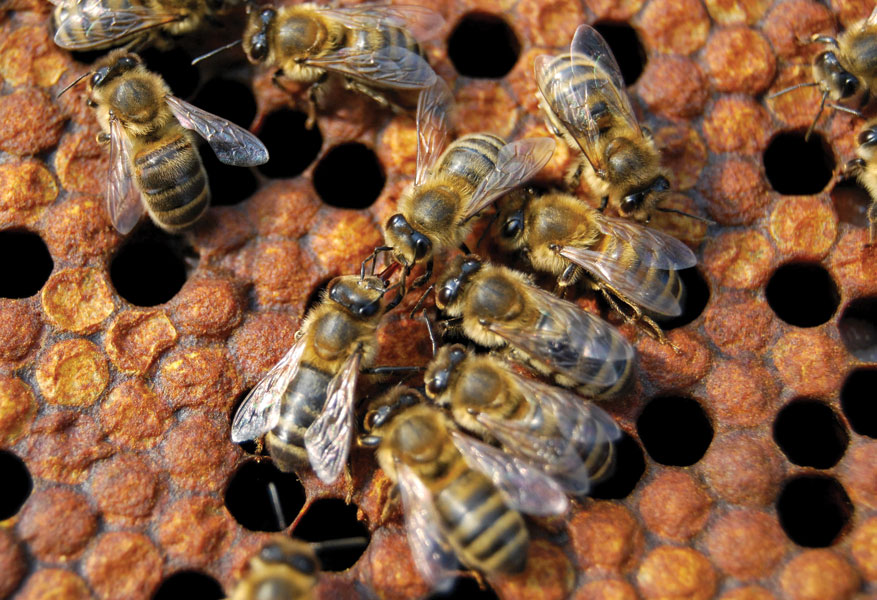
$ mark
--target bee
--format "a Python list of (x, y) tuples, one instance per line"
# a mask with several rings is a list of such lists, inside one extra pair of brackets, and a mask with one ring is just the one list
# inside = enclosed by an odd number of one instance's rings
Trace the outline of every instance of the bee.
[(377, 448), (376, 456), (381, 468), (399, 488), (409, 544), (416, 567), (426, 581), (434, 585), (441, 584), (458, 559), (466, 566), (488, 575), (517, 572), (524, 568), (529, 537), (521, 512), (543, 516), (566, 513), (568, 501), (561, 486), (535, 466), (461, 433), (440, 409), (425, 404), (422, 396), (414, 390), (398, 387), (369, 406), (363, 425), (365, 433), (360, 440), (361, 445)]
[(163, 47), (168, 45), (169, 36), (185, 35), (199, 28), (203, 22), (212, 20), (238, 4), (238, 0), (50, 0), (55, 6), (53, 17), (56, 32), (54, 38), (56, 45), (68, 50), (78, 51), (101, 50), (123, 45), (141, 48), (153, 42)]
[(858, 136), (857, 158), (851, 160), (845, 165), (844, 175), (854, 177), (869, 191), (872, 201), (867, 212), (867, 216), (869, 223), (869, 239), (868, 246), (874, 245), (877, 234), (877, 150), (877, 119), (871, 119), (865, 126)]
[(274, 81), (282, 90), (281, 76), (296, 82), (312, 84), (308, 92), (309, 104), (307, 126), (312, 127), (322, 88), (331, 74), (340, 75), (346, 88), (362, 93), (385, 107), (404, 110), (388, 98), (388, 91), (411, 92), (427, 87), (437, 78), (414, 34), (426, 39), (433, 37), (444, 25), (444, 19), (434, 11), (418, 6), (393, 6), (382, 3), (365, 3), (349, 7), (330, 8), (311, 3), (290, 6), (265, 7), (260, 10), (251, 10), (243, 34), (243, 47), (250, 62), (275, 67)]
[(64, 92), (89, 75), (87, 105), (94, 109), (103, 132), (97, 137), (100, 143), (109, 144), (110, 160), (106, 198), (108, 214), (114, 227), (123, 234), (134, 228), (145, 209), (158, 227), (170, 232), (177, 232), (191, 225), (201, 217), (209, 205), (210, 193), (205, 171), (189, 129), (205, 138), (222, 163), (238, 166), (254, 166), (268, 161), (268, 151), (258, 138), (242, 128), (175, 97), (160, 76), (147, 70), (138, 55), (116, 50), (96, 63), (94, 71), (84, 74), (60, 93)]
[(399, 212), (389, 218), (384, 228), (385, 245), (375, 252), (389, 251), (407, 274), (416, 263), (426, 263), (426, 272), (420, 280), (425, 282), (431, 276), (434, 255), (441, 250), (461, 246), (471, 229), (472, 219), (499, 197), (534, 176), (551, 158), (556, 143), (548, 137), (528, 138), (508, 143), (498, 136), (487, 133), (468, 134), (458, 139), (444, 149), (448, 136), (448, 111), (451, 101), (450, 91), (440, 80), (421, 94), (417, 110), (418, 149), (415, 182), (403, 194), (399, 201)]
[(615, 456), (613, 442), (621, 436), (616, 422), (604, 411), (567, 390), (518, 375), (506, 364), (492, 355), (476, 355), (457, 344), (442, 347), (427, 369), (424, 379), (426, 394), (441, 406), (449, 408), (456, 424), (483, 439), (497, 440), (505, 451), (538, 465), (572, 494), (581, 495), (588, 493), (591, 483), (605, 479), (613, 472)]
[(314, 590), (321, 567), (313, 548), (309, 544), (284, 536), (278, 535), (272, 537), (270, 542), (263, 546), (259, 552), (249, 560), (247, 574), (238, 583), (228, 600), (310, 600), (314, 598)]
[(871, 94), (877, 93), (877, 62), (873, 59), (877, 48), (877, 7), (875, 7), (868, 18), (852, 25), (837, 39), (827, 35), (815, 34), (811, 37), (811, 42), (824, 44), (832, 48), (820, 53), (813, 59), (812, 72), (813, 81), (794, 85), (768, 96), (768, 100), (802, 87), (818, 87), (822, 95), (819, 109), (805, 136), (805, 141), (809, 138), (826, 105), (833, 109), (849, 113), (862, 118), (863, 116), (860, 112), (837, 103), (839, 100), (848, 101), (858, 97), (862, 106), (866, 104)]
[(267, 448), (278, 467), (285, 472), (298, 471), (310, 465), (323, 482), (333, 483), (346, 465), (354, 429), (354, 410), (355, 390), (360, 372), (372, 364), (377, 351), (376, 329), (386, 309), (380, 302), (388, 289), (380, 276), (338, 276), (330, 282), (322, 299), (307, 315), (292, 347), (244, 399), (232, 422), (231, 439), (236, 443), (264, 436)]
[[(684, 244), (671, 236), (628, 220), (610, 217), (592, 208), (575, 197), (561, 193), (550, 193), (539, 196), (531, 190), (521, 190), (508, 195), (501, 203), (496, 222), (498, 245), (506, 251), (520, 251), (537, 270), (557, 276), (557, 287), (562, 291), (586, 275), (617, 311), (629, 320), (639, 319), (648, 324), (659, 338), (665, 339), (661, 328), (642, 311), (664, 317), (679, 316), (682, 312), (684, 287), (676, 271), (694, 266), (697, 260), (693, 252)], [(634, 312), (632, 318), (616, 304), (614, 298), (618, 298)]]
[(492, 265), (473, 255), (454, 257), (435, 284), (435, 306), (450, 318), (449, 323), (458, 325), (469, 339), (488, 348), (508, 347), (510, 356), (527, 364), (540, 373), (553, 376), (555, 382), (564, 387), (576, 388), (583, 396), (605, 399), (620, 392), (628, 381), (633, 361), (633, 349), (617, 330), (599, 317), (534, 285), (525, 274), (505, 267)]
[(669, 189), (668, 173), (660, 164), (660, 153), (650, 132), (640, 126), (634, 115), (617, 62), (602, 36), (589, 25), (581, 25), (576, 31), (568, 54), (556, 56), (539, 55), (535, 61), (535, 73), (539, 91), (537, 98), (548, 127), (572, 148), (582, 150), (577, 164), (566, 180), (571, 189), (576, 189), (583, 174), (591, 189), (601, 197), (601, 211), (610, 203), (622, 217), (648, 223), (654, 210), (679, 212), (658, 207)]

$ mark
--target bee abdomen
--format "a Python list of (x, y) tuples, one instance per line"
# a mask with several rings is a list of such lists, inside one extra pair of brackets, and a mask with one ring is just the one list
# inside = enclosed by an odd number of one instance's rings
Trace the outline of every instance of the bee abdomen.
[(449, 537), (465, 561), (486, 572), (516, 572), (522, 569), (526, 560), (528, 534), (521, 515), (507, 506), (502, 497), (485, 476), (476, 471), (468, 470), (442, 490), (436, 497), (435, 502), (440, 516), (448, 525)]
[(469, 134), (457, 140), (447, 149), (438, 166), (438, 170), (443, 173), (465, 179), (470, 186), (477, 187), (481, 181), (495, 166), (499, 150), (507, 144), (503, 139), (491, 134)]
[(118, 38), (114, 38), (105, 34), (108, 26), (112, 27), (115, 19), (114, 11), (125, 10), (139, 7), (140, 3), (132, 3), (127, 0), (102, 0), (98, 6), (86, 5), (79, 3), (67, 3), (58, 5), (54, 12), (54, 20), (58, 35), (57, 40), (62, 47), (77, 47), (82, 43), (90, 39), (94, 40), (108, 38), (107, 42), (88, 44), (88, 49), (95, 50), (110, 48), (128, 40), (133, 39), (143, 34), (139, 34)]
[(302, 362), (296, 376), (290, 384), (281, 402), (280, 415), (278, 423), (265, 438), (269, 452), (280, 470), (287, 472), (305, 468), (309, 465), (304, 445), (304, 436), (308, 428), (318, 416), (325, 402), (327, 387), (330, 379), (329, 375)]
[(163, 145), (151, 147), (137, 154), (134, 159), (135, 170), (138, 175), (139, 187), (149, 211), (163, 228), (173, 231), (182, 229), (194, 223), (209, 206), (209, 190), (205, 173), (200, 157), (187, 136), (181, 133), (167, 139)]

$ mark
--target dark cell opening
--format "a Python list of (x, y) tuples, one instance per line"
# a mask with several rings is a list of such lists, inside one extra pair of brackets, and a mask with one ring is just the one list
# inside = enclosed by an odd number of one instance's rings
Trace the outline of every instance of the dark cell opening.
[(252, 123), (257, 111), (257, 105), (252, 91), (249, 86), (235, 80), (218, 77), (206, 82), (195, 97), (192, 103), (202, 109), (231, 121), (240, 126), (246, 128)]
[(877, 362), (877, 297), (867, 297), (852, 301), (843, 312), (838, 321), (838, 328), (841, 339), (849, 352), (862, 361), (871, 362)]
[(873, 438), (877, 438), (877, 370), (871, 369), (858, 369), (851, 372), (844, 383), (840, 394), (841, 408), (854, 432)]
[(615, 444), (616, 457), (614, 470), (610, 476), (593, 486), (589, 495), (597, 499), (622, 499), (628, 496), (634, 489), (645, 471), (645, 461), (643, 451), (635, 439), (623, 432), (621, 437)]
[(691, 398), (681, 397), (665, 397), (652, 400), (644, 409), (637, 421), (637, 431), (646, 451), (658, 463), (674, 466), (690, 466), (700, 460), (710, 445), (713, 435), (713, 428), (699, 403)]
[(183, 237), (165, 232), (154, 225), (151, 221), (147, 221), (127, 240), (112, 260), (110, 267), (110, 278), (117, 292), (126, 300), (135, 306), (155, 306), (170, 301), (183, 286), (187, 278), (187, 263), (197, 262), (197, 256), (191, 248), (187, 246)]
[(153, 600), (176, 600), (183, 598), (190, 600), (220, 600), (226, 597), (219, 581), (208, 575), (195, 571), (180, 571), (171, 575), (164, 580), (153, 596)]
[(824, 403), (814, 400), (798, 400), (788, 404), (778, 414), (773, 428), (774, 439), (792, 463), (802, 466), (808, 466), (820, 469), (828, 469), (835, 465), (843, 455), (849, 442), (849, 435), (832, 409)]
[(238, 204), (251, 196), (258, 189), (258, 182), (257, 178), (250, 168), (227, 165), (219, 161), (212, 149), (205, 143), (199, 146), (199, 151), (207, 176), (211, 192), (211, 205), (218, 206), (228, 206)]
[(594, 24), (594, 27), (603, 37), (612, 51), (618, 63), (625, 85), (630, 86), (636, 82), (644, 69), (646, 62), (646, 54), (638, 35), (635, 29), (626, 23), (616, 23), (606, 22)]
[(853, 506), (842, 486), (835, 479), (828, 477), (804, 475), (790, 480), (786, 483), (777, 500), (777, 508), (780, 524), (790, 539), (797, 544), (807, 547), (826, 547), (835, 543), (852, 516)]
[(48, 279), (54, 266), (52, 258), (45, 243), (36, 233), (25, 231), (2, 231), (0, 235), (0, 254), (5, 258), (0, 265), (0, 297), (7, 298), (25, 298), (37, 294)]
[(30, 474), (25, 464), (18, 456), (7, 451), (0, 450), (0, 471), (3, 475), (4, 480), (3, 487), (3, 492), (0, 496), (0, 521), (10, 518), (17, 514), (19, 510), (29, 496), (33, 488), (33, 482)]
[[(366, 549), (370, 535), (368, 530), (362, 522), (357, 519), (358, 507), (354, 504), (348, 504), (337, 498), (316, 500), (306, 511), (297, 524), (293, 532), (296, 538), (315, 543), (314, 548), (320, 558), (322, 569), (328, 571), (343, 571), (353, 566)], [(360, 544), (349, 538), (364, 538)], [(350, 540), (350, 543), (338, 543), (343, 540)], [(320, 542), (326, 542), (325, 547), (320, 547)]]
[(514, 31), (504, 19), (496, 15), (482, 12), (472, 12), (462, 17), (448, 38), (448, 56), (459, 74), (475, 78), (502, 78), (514, 67), (520, 53), (520, 44)]
[(777, 316), (785, 322), (798, 327), (814, 327), (827, 322), (834, 314), (839, 303), (839, 295), (837, 287), (829, 272), (820, 265), (812, 263), (789, 263), (778, 268), (768, 282), (765, 292), (768, 303)]
[(437, 591), (431, 595), (427, 596), (427, 600), (454, 600), (458, 599), (475, 600), (498, 600), (498, 596), (489, 586), (484, 589), (480, 588), (477, 581), (470, 577), (457, 577), (453, 581), (448, 589)]
[(317, 158), (323, 143), (322, 136), (317, 125), (310, 129), (305, 128), (306, 116), (304, 112), (282, 109), (267, 116), (263, 122), (259, 136), (269, 151), (270, 160), (257, 168), (261, 173), (270, 178), (289, 178), (299, 175)]
[(166, 51), (161, 51), (153, 47), (145, 50), (139, 54), (148, 70), (159, 73), (170, 88), (173, 95), (187, 100), (197, 89), (199, 81), (199, 70), (191, 64), (192, 57), (178, 45)]
[(829, 147), (820, 134), (814, 132), (805, 143), (803, 131), (779, 133), (770, 143), (764, 153), (763, 159), (767, 178), (774, 190), (784, 195), (805, 195), (816, 194), (822, 191), (832, 178), (835, 160)]
[(666, 331), (684, 326), (690, 323), (700, 316), (704, 310), (710, 297), (710, 290), (708, 284), (696, 267), (692, 267), (677, 272), (683, 284), (685, 292), (682, 305), (684, 310), (681, 315), (660, 322), (661, 327)]
[(313, 174), (314, 187), (322, 200), (329, 205), (341, 208), (361, 209), (369, 207), (378, 197), (385, 183), (385, 176), (377, 156), (373, 150), (360, 143), (346, 143), (331, 148), (316, 165)]
[(870, 194), (854, 179), (842, 179), (832, 190), (830, 196), (840, 222), (850, 224), (857, 227), (868, 227), (867, 211), (871, 203)]
[[(225, 505), (237, 522), (244, 527), (253, 531), (280, 531), (286, 528), (298, 514), (305, 502), (305, 493), (303, 487), (294, 474), (281, 472), (273, 463), (267, 460), (246, 462), (237, 471), (230, 482), (225, 494)], [(279, 503), (280, 515), (275, 506), (272, 491), (272, 484), (276, 492)]]

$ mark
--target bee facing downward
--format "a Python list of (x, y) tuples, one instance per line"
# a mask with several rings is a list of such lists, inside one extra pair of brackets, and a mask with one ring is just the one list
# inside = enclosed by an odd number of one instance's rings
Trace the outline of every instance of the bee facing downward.
[(56, 32), (54, 40), (58, 46), (73, 51), (99, 50), (124, 45), (142, 47), (153, 41), (166, 46), (166, 35), (179, 36), (195, 30), (205, 21), (211, 20), (239, 3), (239, 0), (49, 0), (56, 6), (53, 15)]
[(346, 87), (364, 94), (385, 107), (400, 108), (387, 96), (386, 91), (417, 91), (429, 85), (437, 78), (412, 30), (423, 39), (433, 37), (444, 24), (443, 18), (431, 10), (416, 6), (393, 6), (382, 3), (365, 3), (350, 7), (330, 8), (311, 3), (292, 6), (251, 8), (243, 36), (243, 47), (250, 62), (276, 67), (275, 82), (282, 88), (278, 78), (281, 74), (292, 81), (310, 83), (308, 128), (312, 126), (322, 87), (331, 74), (340, 74)]
[(276, 535), (249, 561), (247, 574), (238, 583), (228, 600), (312, 600), (320, 569), (319, 562), (313, 549), (309, 544), (284, 536)]
[(826, 35), (814, 34), (810, 41), (824, 44), (832, 48), (820, 53), (813, 59), (812, 70), (813, 81), (792, 86), (773, 94), (767, 98), (773, 98), (802, 87), (818, 87), (822, 94), (820, 106), (804, 138), (809, 138), (825, 107), (828, 99), (832, 100), (828, 107), (862, 117), (859, 112), (837, 103), (839, 101), (848, 101), (858, 97), (863, 106), (871, 95), (877, 93), (877, 61), (874, 57), (877, 52), (877, 7), (875, 7), (869, 17), (852, 25), (837, 39)]
[(535, 71), (539, 92), (537, 96), (548, 127), (573, 149), (579, 149), (582, 154), (575, 169), (567, 179), (572, 190), (578, 187), (580, 178), (584, 173), (591, 189), (601, 197), (601, 210), (610, 203), (621, 216), (648, 223), (654, 210), (666, 210), (657, 207), (670, 187), (666, 170), (660, 166), (660, 154), (649, 131), (640, 127), (634, 115), (617, 62), (607, 44), (596, 30), (587, 25), (581, 25), (576, 31), (568, 54), (556, 56), (541, 55), (536, 58)]
[(117, 49), (96, 63), (94, 71), (81, 76), (77, 81), (89, 75), (87, 104), (94, 109), (103, 132), (97, 140), (110, 146), (110, 171), (108, 176), (106, 202), (111, 222), (119, 232), (128, 233), (136, 224), (145, 208), (156, 225), (170, 232), (176, 232), (192, 225), (208, 208), (210, 193), (205, 171), (189, 129), (205, 138), (221, 162), (237, 166), (254, 166), (268, 161), (268, 150), (255, 136), (242, 128), (173, 96), (160, 76), (147, 70), (137, 55)]
[[(521, 251), (535, 269), (555, 275), (560, 290), (575, 283), (586, 273), (613, 307), (629, 320), (642, 319), (659, 339), (665, 339), (661, 328), (641, 311), (645, 310), (654, 315), (672, 317), (682, 314), (683, 284), (675, 271), (694, 266), (697, 261), (693, 252), (680, 241), (659, 231), (633, 222), (604, 215), (573, 196), (560, 193), (537, 195), (531, 190), (517, 190), (501, 201), (496, 225), (498, 245), (506, 251)], [(615, 302), (616, 297), (634, 312), (630, 318)]]
[(855, 176), (858, 180), (868, 191), (872, 201), (866, 215), (869, 222), (869, 246), (874, 244), (877, 239), (877, 119), (871, 119), (865, 126), (858, 136), (858, 146), (857, 151), (858, 157), (848, 162), (845, 167), (845, 176)]

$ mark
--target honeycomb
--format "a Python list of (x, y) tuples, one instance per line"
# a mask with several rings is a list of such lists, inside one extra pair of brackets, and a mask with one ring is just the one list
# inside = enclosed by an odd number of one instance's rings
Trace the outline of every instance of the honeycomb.
[[(46, 0), (6, 0), (0, 7), (0, 244), (4, 258), (0, 273), (0, 597), (123, 600), (223, 597), (244, 570), (249, 555), (275, 530), (313, 541), (365, 534), (368, 546), (327, 556), (315, 597), (405, 599), (430, 593), (412, 566), (398, 509), (381, 519), (390, 484), (368, 452), (353, 450), (351, 483), (325, 487), (310, 474), (299, 482), (229, 441), (229, 418), (244, 395), (288, 347), (307, 307), (332, 276), (353, 272), (381, 238), (380, 228), (414, 173), (415, 123), (347, 93), (321, 113), (315, 130), (305, 131), (302, 89), (286, 97), (234, 50), (191, 68), (188, 59), (235, 36), (240, 15), (168, 52), (146, 51), (147, 65), (164, 75), (176, 94), (257, 131), (272, 153), (271, 163), (255, 170), (225, 168), (204, 151), (215, 204), (191, 233), (172, 238), (145, 224), (127, 239), (115, 233), (104, 212), (103, 189), (108, 157), (94, 140), (97, 128), (78, 88), (56, 99), (57, 91), (87, 69), (96, 54), (72, 55), (53, 46)], [(683, 275), (690, 293), (685, 315), (666, 325), (678, 353), (630, 327), (621, 328), (637, 347), (637, 378), (630, 394), (605, 405), (624, 429), (616, 473), (561, 519), (534, 520), (527, 571), (478, 583), (463, 577), (447, 596), (517, 599), (645, 600), (839, 600), (877, 596), (877, 250), (864, 247), (866, 195), (854, 182), (835, 182), (832, 171), (853, 157), (858, 121), (842, 112), (823, 117), (809, 143), (802, 137), (819, 103), (812, 87), (765, 101), (764, 96), (807, 79), (816, 47), (798, 42), (813, 32), (834, 33), (868, 15), (873, 5), (864, 0), (578, 0), (457, 0), (441, 4), (448, 28), (430, 47), (432, 64), (450, 82), (459, 105), (458, 134), (488, 130), (510, 138), (547, 133), (536, 108), (533, 57), (563, 50), (580, 22), (596, 23), (619, 57), (637, 113), (656, 135), (677, 192), (668, 204), (715, 220), (713, 227), (665, 213), (653, 224), (695, 247), (701, 263)], [(408, 299), (380, 328), (381, 364), (425, 364), (431, 355), (423, 323), (407, 318)], [(561, 146), (541, 178), (557, 185), (574, 157)], [(272, 511), (271, 489), (279, 497), (280, 515)]]

